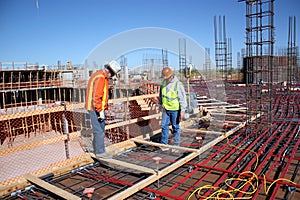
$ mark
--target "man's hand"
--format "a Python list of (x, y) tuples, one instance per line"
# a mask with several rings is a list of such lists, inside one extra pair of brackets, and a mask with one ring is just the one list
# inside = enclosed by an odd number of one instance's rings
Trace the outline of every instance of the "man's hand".
[(98, 120), (102, 121), (105, 120), (105, 115), (104, 110), (101, 110), (99, 113)]
[(181, 111), (180, 114), (180, 122), (183, 121), (185, 112), (183, 111)]
[(162, 112), (163, 110), (162, 106), (160, 105), (158, 105), (158, 112)]

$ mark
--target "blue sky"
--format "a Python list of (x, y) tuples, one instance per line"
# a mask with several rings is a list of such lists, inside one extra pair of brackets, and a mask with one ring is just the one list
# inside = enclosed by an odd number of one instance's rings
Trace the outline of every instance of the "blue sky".
[[(211, 56), (214, 57), (214, 35), (213, 20), (214, 16), (226, 16), (226, 36), (232, 39), (233, 65), (236, 65), (236, 53), (245, 47), (245, 2), (239, 2), (235, 0), (141, 0), (0, 0), (0, 25), (1, 29), (0, 42), (0, 62), (24, 62), (44, 64), (56, 64), (59, 59), (64, 64), (70, 61), (76, 64), (83, 63), (87, 56), (100, 44), (112, 37), (126, 31), (146, 27), (154, 27), (170, 29), (181, 33), (191, 38), (204, 48), (210, 48)], [(300, 0), (275, 0), (275, 47), (287, 47), (288, 16), (297, 16), (297, 33), (299, 33), (300, 6)], [(299, 47), (299, 34), (295, 38)]]

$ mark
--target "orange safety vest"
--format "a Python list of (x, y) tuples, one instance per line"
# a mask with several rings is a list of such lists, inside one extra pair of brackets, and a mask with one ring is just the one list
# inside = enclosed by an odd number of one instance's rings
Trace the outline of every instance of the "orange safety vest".
[(94, 110), (98, 112), (109, 109), (108, 108), (108, 97), (109, 93), (108, 78), (106, 74), (103, 70), (99, 70), (94, 73), (91, 76), (88, 82), (86, 93), (86, 96), (85, 109), (90, 110)]

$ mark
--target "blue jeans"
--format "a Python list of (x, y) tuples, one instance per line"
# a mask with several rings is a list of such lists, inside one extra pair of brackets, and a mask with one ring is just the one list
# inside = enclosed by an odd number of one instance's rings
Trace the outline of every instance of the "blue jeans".
[(169, 132), (169, 127), (170, 121), (172, 126), (174, 138), (174, 144), (175, 146), (179, 146), (180, 144), (180, 124), (179, 126), (180, 121), (179, 116), (180, 118), (180, 112), (179, 110), (175, 111), (166, 110), (164, 109), (162, 113), (162, 119), (161, 123), (162, 131), (161, 143), (164, 144), (168, 144)]
[(105, 135), (105, 120), (102, 120), (101, 123), (98, 119), (98, 117), (95, 111), (90, 111), (89, 109), (89, 113), (92, 125), (93, 131), (93, 143), (94, 153), (97, 154), (104, 153), (105, 151), (104, 139)]

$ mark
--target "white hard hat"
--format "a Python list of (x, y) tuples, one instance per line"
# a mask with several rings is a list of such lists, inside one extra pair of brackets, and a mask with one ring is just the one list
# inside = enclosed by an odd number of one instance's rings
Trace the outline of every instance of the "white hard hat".
[(105, 66), (107, 69), (114, 73), (112, 76), (113, 76), (120, 72), (121, 68), (119, 64), (114, 60), (110, 62), (106, 65)]

